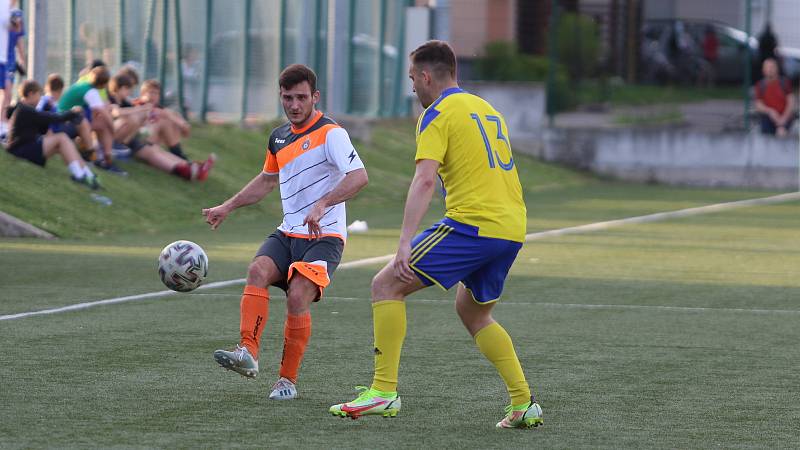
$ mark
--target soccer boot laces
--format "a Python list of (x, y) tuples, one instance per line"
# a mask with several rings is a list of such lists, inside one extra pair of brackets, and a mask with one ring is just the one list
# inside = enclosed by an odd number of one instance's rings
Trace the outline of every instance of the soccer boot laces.
[(248, 378), (255, 378), (258, 373), (258, 361), (252, 356), (247, 348), (242, 346), (237, 345), (233, 351), (221, 350), (216, 350), (213, 354), (215, 361), (221, 366), (226, 369), (234, 371)]

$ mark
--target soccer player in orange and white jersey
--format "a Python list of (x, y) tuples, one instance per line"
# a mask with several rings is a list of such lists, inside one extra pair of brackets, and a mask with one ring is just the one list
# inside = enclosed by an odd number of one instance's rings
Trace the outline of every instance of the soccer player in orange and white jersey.
[(320, 98), (314, 72), (304, 65), (294, 64), (284, 69), (279, 78), (281, 102), (289, 122), (273, 130), (269, 138), (263, 170), (235, 195), (220, 205), (202, 211), (212, 229), (216, 229), (233, 209), (256, 203), (279, 185), (284, 216), (279, 228), (265, 240), (250, 265), (240, 306), (240, 342), (233, 351), (220, 350), (214, 351), (214, 358), (223, 367), (251, 378), (257, 376), (260, 338), (267, 321), (269, 300), (268, 285), (278, 286), (287, 292), (287, 315), (284, 327), (284, 345), (278, 380), (269, 395), (270, 399), (286, 400), (296, 398), (298, 370), (311, 334), (310, 304), (319, 300), (341, 258), (346, 236), (345, 200), (350, 199), (368, 183), (367, 173), (345, 130), (315, 108)]

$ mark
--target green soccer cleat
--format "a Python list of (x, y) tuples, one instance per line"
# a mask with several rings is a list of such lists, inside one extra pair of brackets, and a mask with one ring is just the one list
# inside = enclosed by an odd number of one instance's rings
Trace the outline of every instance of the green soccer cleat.
[(354, 420), (361, 416), (368, 415), (379, 415), (383, 417), (395, 417), (401, 408), (401, 398), (395, 393), (388, 393), (379, 391), (363, 386), (357, 386), (356, 389), (361, 392), (356, 399), (350, 402), (338, 404), (331, 406), (329, 410), (334, 416), (345, 417), (349, 417)]
[(216, 350), (213, 354), (215, 360), (221, 366), (226, 369), (234, 371), (248, 378), (255, 378), (259, 372), (258, 361), (254, 359), (247, 348), (237, 345), (235, 351)]
[(525, 429), (534, 428), (543, 425), (543, 413), (541, 408), (532, 396), (530, 402), (525, 409), (516, 410), (510, 405), (506, 407), (506, 415), (501, 421), (496, 424), (496, 428), (521, 428)]

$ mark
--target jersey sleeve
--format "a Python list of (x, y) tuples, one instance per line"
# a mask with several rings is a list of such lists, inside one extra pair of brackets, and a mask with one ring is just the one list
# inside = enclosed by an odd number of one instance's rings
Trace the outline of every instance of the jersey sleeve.
[(443, 127), (443, 120), (426, 122), (423, 116), (419, 126), (420, 130), (417, 137), (417, 148), (415, 160), (427, 159), (434, 160), (442, 164), (444, 163), (445, 154), (447, 150), (448, 140), (447, 135)]
[(84, 101), (88, 104), (91, 109), (102, 108), (106, 103), (103, 101), (99, 92), (97, 89), (90, 89), (84, 96)]
[(263, 172), (272, 175), (277, 175), (280, 169), (278, 163), (277, 158), (273, 152), (273, 148), (272, 145), (273, 141), (274, 131), (270, 135), (267, 141), (267, 145), (266, 154), (265, 160), (263, 168)]
[(332, 129), (327, 133), (325, 147), (328, 160), (332, 162), (341, 172), (347, 173), (365, 167), (349, 138), (348, 134), (344, 128), (338, 127)]
[(265, 162), (263, 168), (263, 172), (272, 175), (278, 175), (279, 171), (278, 161), (275, 155), (271, 151), (267, 150)]
[(42, 96), (39, 102), (36, 107), (37, 112), (38, 111), (51, 111), (52, 109), (52, 105), (51, 105), (49, 96)]

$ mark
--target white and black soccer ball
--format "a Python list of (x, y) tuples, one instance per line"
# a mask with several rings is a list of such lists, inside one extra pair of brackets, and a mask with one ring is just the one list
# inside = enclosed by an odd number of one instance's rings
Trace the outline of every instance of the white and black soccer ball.
[(158, 271), (161, 280), (168, 289), (180, 292), (188, 292), (194, 290), (202, 284), (207, 275), (208, 269), (208, 257), (202, 248), (194, 242), (184, 240), (180, 240), (169, 244), (160, 253), (158, 264)]

